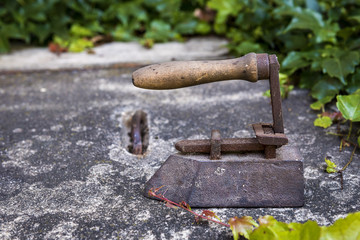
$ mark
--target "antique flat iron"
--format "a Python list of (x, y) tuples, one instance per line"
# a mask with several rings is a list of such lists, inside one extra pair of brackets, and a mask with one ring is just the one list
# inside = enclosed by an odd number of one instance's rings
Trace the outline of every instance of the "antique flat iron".
[(279, 65), (276, 55), (250, 53), (242, 57), (228, 60), (210, 61), (177, 61), (150, 65), (137, 70), (133, 74), (133, 84), (138, 87), (149, 89), (172, 89), (185, 87), (224, 80), (239, 79), (255, 82), (269, 79), (270, 87), (273, 123), (257, 123), (252, 125), (255, 132), (256, 138), (226, 138), (222, 139), (219, 131), (213, 129), (210, 139), (198, 140), (184, 140), (177, 142), (175, 146), (179, 153), (170, 156), (145, 185), (144, 195), (148, 197), (148, 190), (161, 187), (167, 198), (175, 202), (185, 201), (192, 207), (298, 207), (304, 205), (304, 193), (303, 162), (297, 147), (284, 146), (289, 142), (284, 132), (279, 81)]

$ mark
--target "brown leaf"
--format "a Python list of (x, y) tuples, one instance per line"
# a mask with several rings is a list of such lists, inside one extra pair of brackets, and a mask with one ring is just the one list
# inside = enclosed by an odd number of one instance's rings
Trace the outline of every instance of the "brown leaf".
[(89, 40), (95, 45), (93, 46), (97, 46), (100, 45), (104, 43), (111, 42), (113, 40), (111, 36), (109, 35), (97, 35), (93, 37)]
[(208, 210), (203, 210), (202, 215), (206, 217), (215, 218), (219, 220), (220, 222), (220, 218), (212, 211)]
[(190, 210), (191, 210), (191, 208), (189, 204), (184, 201), (180, 202), (180, 205)]
[(214, 20), (216, 15), (216, 11), (213, 10), (207, 7), (205, 9), (201, 9), (199, 8), (195, 9), (194, 14), (194, 16), (200, 20), (207, 22), (210, 22)]
[(253, 219), (253, 218), (249, 216), (245, 216), (240, 218), (236, 217), (229, 219), (229, 222), (228, 222), (233, 233), (234, 239), (237, 240), (239, 234), (245, 237), (245, 238), (249, 238), (249, 234), (253, 231), (254, 227), (257, 227), (258, 225)]
[(48, 46), (49, 51), (54, 53), (59, 54), (65, 52), (67, 52), (68, 49), (66, 47), (62, 47), (58, 44), (53, 42), (50, 42)]
[(322, 117), (326, 116), (330, 118), (333, 122), (341, 121), (344, 120), (344, 119), (341, 112), (325, 112), (321, 113), (321, 116), (324, 116)]

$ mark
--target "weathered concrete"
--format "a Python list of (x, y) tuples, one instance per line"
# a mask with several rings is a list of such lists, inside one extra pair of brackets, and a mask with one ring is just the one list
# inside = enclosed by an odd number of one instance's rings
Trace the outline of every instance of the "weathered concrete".
[[(142, 192), (144, 185), (170, 154), (175, 153), (174, 142), (186, 138), (196, 139), (209, 137), (212, 129), (219, 129), (224, 137), (239, 137), (253, 135), (250, 123), (271, 121), (271, 110), (268, 98), (263, 97), (262, 93), (269, 87), (267, 82), (253, 84), (247, 82), (233, 81), (223, 82), (170, 91), (155, 91), (138, 89), (132, 86), (130, 70), (112, 70), (49, 72), (0, 76), (0, 239), (216, 239), (231, 239), (231, 230), (214, 224), (195, 224), (192, 216), (179, 210), (173, 210), (156, 201), (143, 197)], [(340, 180), (324, 172), (324, 156), (331, 156), (333, 161), (343, 167), (352, 153), (348, 147), (343, 153), (338, 152), (339, 139), (312, 125), (317, 115), (308, 108), (311, 100), (306, 91), (295, 89), (283, 103), (284, 126), (291, 145), (298, 145), (304, 158), (305, 196), (305, 206), (301, 208), (224, 208), (212, 209), (225, 221), (234, 216), (250, 215), (256, 218), (263, 215), (270, 214), (283, 221), (298, 221), (315, 220), (320, 224), (329, 224), (348, 213), (360, 210), (360, 196), (359, 157), (358, 153), (344, 174), (344, 190), (340, 190)], [(147, 153), (142, 157), (133, 156), (126, 151), (129, 131), (125, 120), (138, 108), (148, 113), (150, 134), (150, 143)], [(327, 131), (336, 131), (334, 126)]]
[(160, 43), (154, 44), (154, 48), (148, 49), (135, 42), (114, 42), (105, 44), (94, 48), (94, 54), (89, 54), (85, 52), (79, 53), (63, 53), (59, 55), (52, 53), (46, 48), (33, 48), (14, 51), (12, 54), (0, 55), (0, 72), (5, 71), (44, 70), (53, 69), (51, 70), (82, 68), (86, 67), (119, 65), (140, 64), (145, 64), (176, 60), (186, 60), (207, 59), (218, 58), (229, 52), (226, 47), (227, 41), (221, 38), (201, 37), (203, 38), (192, 38), (183, 43), (177, 42)]

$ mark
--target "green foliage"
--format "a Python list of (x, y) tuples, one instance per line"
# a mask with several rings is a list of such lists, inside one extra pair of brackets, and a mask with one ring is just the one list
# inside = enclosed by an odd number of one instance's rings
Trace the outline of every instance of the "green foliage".
[[(185, 202), (176, 203), (168, 199), (158, 191), (165, 186), (162, 186), (158, 188), (153, 188), (148, 191), (149, 196), (156, 198), (164, 202), (167, 207), (174, 209), (180, 208), (185, 210), (194, 215), (197, 223), (202, 219), (230, 228), (232, 231), (234, 240), (239, 240), (239, 235), (251, 240), (261, 240), (265, 239), (272, 240), (292, 239), (297, 240), (309, 239), (313, 240), (342, 239), (360, 239), (360, 212), (348, 214), (346, 218), (337, 220), (332, 226), (319, 226), (315, 221), (308, 221), (304, 223), (286, 223), (277, 221), (273, 216), (263, 216), (258, 219), (259, 225), (251, 216), (244, 216), (240, 218), (236, 217), (230, 218), (227, 224), (221, 221), (219, 217), (212, 211), (208, 210), (203, 210), (201, 214), (197, 213)], [(325, 158), (326, 163), (334, 169), (337, 166), (329, 160)]]
[[(351, 0), (330, 1), (326, 0), (276, 0), (272, 1), (258, 0), (254, 1), (242, 0), (131, 0), (118, 1), (114, 0), (78, 0), (72, 1), (50, 0), (23, 0), (19, 1), (5, 0), (0, 3), (0, 52), (10, 51), (9, 40), (19, 40), (27, 43), (44, 44), (50, 41), (61, 42), (61, 47), (77, 52), (91, 47), (97, 42), (92, 39), (99, 35), (118, 41), (138, 41), (146, 47), (152, 47), (155, 42), (165, 42), (171, 40), (182, 41), (186, 35), (207, 34), (215, 33), (230, 39), (229, 48), (235, 55), (242, 55), (251, 52), (263, 52), (276, 53), (282, 65), (281, 70), (286, 78), (281, 79), (281, 93), (284, 98), (293, 87), (293, 83), (298, 83), (300, 87), (310, 89), (311, 96), (319, 101), (311, 106), (315, 109), (322, 108), (338, 94), (351, 94), (360, 88), (360, 58), (359, 54), (360, 44), (360, 2)], [(217, 13), (207, 18), (195, 17), (195, 9), (207, 12), (210, 8)]]
[(0, 52), (6, 52), (10, 50), (9, 40), (20, 40), (27, 43), (44, 44), (50, 41), (55, 41), (55, 37), (64, 41), (68, 41), (68, 46), (70, 51), (79, 51), (92, 46), (89, 42), (91, 38), (97, 35), (107, 35), (118, 41), (136, 41), (143, 39), (147, 42), (162, 42), (172, 40), (181, 40), (183, 35), (199, 33), (201, 34), (210, 32), (206, 24), (199, 25), (199, 21), (194, 17), (193, 12), (196, 7), (204, 6), (203, 1), (174, 0), (170, 1), (164, 0), (126, 0), (122, 1), (112, 0), (96, 1), (98, 0), (86, 0), (82, 1), (78, 0), (71, 1), (51, 0), (47, 1), (39, 0), (25, 0), (19, 1), (5, 0), (0, 2)]
[(327, 96), (311, 104), (310, 107), (314, 110), (319, 110), (324, 109), (324, 105), (332, 100), (333, 96)]
[(327, 128), (331, 126), (332, 125), (332, 121), (330, 117), (326, 116), (318, 116), (318, 117), (314, 122), (314, 126), (322, 127), (323, 128)]
[(313, 240), (348, 239), (360, 239), (360, 212), (348, 214), (346, 218), (337, 220), (333, 225), (329, 226), (319, 226), (316, 222), (312, 221), (308, 221), (302, 224), (300, 223), (289, 223), (289, 224), (277, 221), (276, 219), (271, 216), (267, 216), (261, 217), (259, 219), (260, 226), (256, 228), (252, 233), (250, 233), (247, 239), (254, 240), (266, 239), (267, 240), (283, 240), (287, 239), (298, 240)]
[(328, 174), (329, 173), (333, 173), (337, 172), (336, 167), (337, 169), (337, 165), (333, 162), (330, 160), (326, 158), (325, 157), (325, 162), (327, 166), (326, 170)]
[(360, 89), (354, 93), (350, 95), (345, 96), (339, 95), (337, 97), (337, 101), (336, 105), (339, 110), (340, 110), (344, 118), (349, 120), (353, 122), (357, 122), (360, 121)]

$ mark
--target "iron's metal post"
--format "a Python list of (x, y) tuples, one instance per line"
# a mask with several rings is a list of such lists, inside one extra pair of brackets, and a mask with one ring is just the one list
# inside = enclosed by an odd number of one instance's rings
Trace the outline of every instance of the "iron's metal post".
[(270, 78), (269, 80), (270, 84), (271, 102), (272, 106), (273, 124), (273, 128), (275, 133), (284, 133), (283, 120), (282, 115), (281, 100), (281, 96), (279, 78), (279, 70), (280, 66), (277, 59), (276, 55), (271, 55), (269, 56), (270, 68)]

